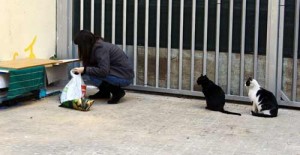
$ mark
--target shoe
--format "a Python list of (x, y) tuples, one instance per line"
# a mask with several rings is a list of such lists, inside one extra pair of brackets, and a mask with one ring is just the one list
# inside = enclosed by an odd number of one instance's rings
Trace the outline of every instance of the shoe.
[(112, 94), (112, 98), (110, 100), (109, 99), (107, 103), (110, 104), (117, 104), (121, 98), (125, 96), (125, 92), (120, 86), (116, 86), (110, 85), (110, 91)]
[(98, 88), (99, 88), (99, 90), (96, 94), (92, 95), (89, 96), (90, 99), (106, 99), (110, 98), (109, 84), (107, 82), (103, 81)]

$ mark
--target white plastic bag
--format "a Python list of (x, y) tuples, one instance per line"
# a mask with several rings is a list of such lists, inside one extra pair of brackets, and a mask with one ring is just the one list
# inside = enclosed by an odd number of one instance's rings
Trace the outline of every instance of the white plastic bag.
[(60, 102), (62, 103), (68, 101), (74, 100), (76, 99), (80, 99), (85, 96), (86, 88), (86, 87), (81, 77), (81, 74), (75, 74), (73, 69), (72, 71), (71, 69), (70, 73), (72, 77), (72, 78), (64, 88), (60, 97)]

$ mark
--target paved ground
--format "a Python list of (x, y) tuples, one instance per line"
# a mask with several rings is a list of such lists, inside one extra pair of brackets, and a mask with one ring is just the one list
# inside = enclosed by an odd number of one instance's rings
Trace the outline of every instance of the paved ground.
[(89, 112), (84, 112), (62, 108), (58, 107), (58, 96), (48, 97), (38, 101), (30, 101), (9, 108), (3, 107), (0, 110), (0, 154), (6, 155), (13, 154), (29, 155), (38, 154), (71, 154), (80, 155), (85, 154), (89, 155), (100, 154), (116, 154), (125, 155), (129, 154), (138, 155), (151, 155), (155, 154), (162, 155), (179, 155), (183, 154), (192, 155), (224, 155), (300, 155), (300, 110), (279, 109), (279, 117), (270, 119), (253, 117), (249, 113), (251, 108), (249, 105), (227, 104), (225, 109), (242, 113), (242, 116), (229, 115), (205, 110), (205, 101), (198, 99), (190, 99), (137, 93), (127, 91), (127, 94), (120, 104), (114, 105), (108, 105), (105, 100), (97, 100)]

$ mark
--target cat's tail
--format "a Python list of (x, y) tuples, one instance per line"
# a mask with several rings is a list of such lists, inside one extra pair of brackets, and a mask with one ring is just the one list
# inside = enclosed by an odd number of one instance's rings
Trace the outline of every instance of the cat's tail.
[(258, 113), (251, 111), (251, 113), (253, 116), (262, 117), (267, 117), (268, 118), (273, 117), (277, 117), (277, 113), (274, 115), (267, 115), (262, 113)]
[(241, 114), (239, 113), (232, 112), (223, 110), (220, 112), (228, 114), (237, 115), (241, 116)]

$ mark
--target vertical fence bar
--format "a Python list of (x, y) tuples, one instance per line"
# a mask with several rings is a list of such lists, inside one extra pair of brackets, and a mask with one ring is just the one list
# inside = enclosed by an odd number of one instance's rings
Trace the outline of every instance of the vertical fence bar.
[(266, 83), (266, 88), (275, 94), (277, 84), (276, 83), (276, 76), (273, 75), (277, 75), (277, 61), (278, 45), (278, 41), (279, 13), (279, 5), (280, 0), (269, 0), (268, 3), (268, 22), (267, 29), (266, 58), (266, 75), (265, 79)]
[[(70, 0), (66, 1), (60, 1), (58, 0), (56, 1), (57, 5), (56, 14), (61, 16), (57, 16), (56, 21), (56, 30), (57, 28), (56, 35), (56, 48), (55, 52), (56, 52), (58, 58), (62, 59), (66, 58), (70, 58), (69, 42), (70, 40), (69, 36), (70, 31), (69, 30), (69, 20), (71, 15), (69, 13), (71, 8), (69, 7), (70, 5)], [(68, 34), (68, 35), (66, 35), (66, 31)], [(72, 30), (71, 33), (72, 35)]]
[[(78, 58), (78, 48), (76, 48), (76, 46), (73, 42), (72, 38), (73, 34), (72, 35), (73, 29), (72, 31), (73, 25), (73, 11), (74, 1), (72, 0), (70, 0), (70, 5), (72, 6), (69, 11), (69, 16), (70, 20), (68, 21), (70, 21), (69, 26), (69, 30), (71, 33), (69, 37), (70, 38), (69, 43), (70, 47), (69, 45), (70, 51), (72, 58)], [(72, 67), (75, 67), (75, 64), (72, 64)]]
[(172, 0), (169, 0), (168, 3), (168, 45), (167, 52), (168, 54), (167, 58), (168, 56), (167, 65), (167, 89), (170, 89), (170, 83), (171, 61), (171, 45), (172, 37), (171, 39), (172, 34), (171, 36), (172, 28)]
[(160, 54), (159, 56), (160, 46), (160, 14), (161, 4), (160, 0), (157, 0), (157, 15), (156, 30), (156, 88), (158, 88), (159, 84), (159, 60)]
[(148, 84), (148, 44), (149, 28), (149, 0), (146, 0), (145, 3), (145, 43), (144, 47), (145, 51), (144, 68), (144, 86), (147, 86)]
[(134, 0), (134, 79), (133, 84), (136, 85), (137, 81), (137, 36), (138, 20), (138, 0)]
[(192, 21), (191, 38), (191, 75), (190, 79), (191, 83), (190, 86), (190, 90), (192, 91), (194, 90), (193, 86), (194, 88), (194, 63), (195, 57), (194, 59), (195, 51), (195, 29), (196, 13), (196, 0), (193, 0), (192, 3)]
[(254, 60), (253, 64), (254, 64), (253, 68), (254, 76), (253, 74), (254, 79), (257, 79), (257, 71), (258, 55), (258, 45), (259, 29), (259, 21), (260, 9), (259, 11), (260, 7), (260, 0), (256, 0), (255, 13), (255, 27), (254, 42), (254, 57), (253, 62)]
[(91, 32), (95, 33), (94, 32), (94, 5), (95, 7), (94, 3), (95, 5), (94, 0), (91, 0), (91, 22), (90, 20), (91, 24), (90, 22), (91, 26)]
[(126, 32), (127, 24), (126, 26), (127, 18), (127, 0), (123, 0), (123, 50), (126, 54), (127, 53), (126, 48)]
[(205, 0), (204, 17), (204, 34), (203, 38), (204, 36), (203, 41), (203, 73), (205, 76), (206, 72), (207, 58), (207, 38), (208, 22), (208, 0)]
[(277, 76), (277, 85), (278, 85), (276, 93), (277, 101), (281, 101), (280, 98), (281, 95), (282, 77), (283, 53), (283, 49), (284, 31), (284, 20), (285, 4), (285, 0), (280, 0), (280, 6), (279, 25), (278, 47), (278, 56), (277, 63), (278, 61), (277, 68), (278, 73)]
[(240, 64), (241, 62), (240, 75), (240, 96), (243, 96), (244, 80), (244, 62), (245, 58), (244, 60), (245, 52), (245, 32), (246, 16), (246, 0), (243, 0), (242, 11), (242, 21), (241, 28), (242, 26), (241, 31), (241, 59)]
[(218, 84), (218, 79), (219, 63), (219, 51), (220, 53), (219, 49), (220, 33), (220, 22), (221, 6), (221, 0), (217, 0), (217, 6), (216, 21), (216, 37), (215, 52), (216, 52), (215, 59), (215, 83)]
[(84, 24), (84, 0), (80, 0), (80, 30), (83, 30)]
[(68, 8), (68, 13), (67, 11), (68, 16), (67, 19), (68, 17), (67, 28), (68, 33), (67, 44), (67, 52), (68, 50), (67, 55), (68, 57), (66, 58), (75, 58), (75, 54), (74, 56), (72, 52), (73, 44), (72, 36), (73, 34), (72, 35), (73, 29), (73, 24), (72, 26), (73, 20), (72, 16), (73, 10), (73, 0), (68, 0), (67, 6)]
[(102, 6), (101, 11), (101, 37), (104, 38), (105, 36), (105, 0), (102, 0), (101, 8)]
[(183, 22), (184, 16), (183, 18), (184, 14), (184, 0), (180, 0), (180, 27), (179, 42), (179, 81), (178, 85), (179, 85), (178, 87), (180, 91), (182, 88), (182, 62), (183, 46)]
[(295, 6), (295, 15), (294, 35), (294, 48), (293, 65), (293, 79), (292, 96), (292, 101), (296, 101), (297, 91), (297, 81), (298, 69), (297, 65), (298, 59), (298, 48), (299, 30), (299, 20), (300, 4), (300, 0), (297, 0)]
[(115, 28), (116, 14), (116, 0), (112, 0), (112, 41), (111, 39), (112, 44), (115, 44)]
[(227, 94), (230, 95), (231, 93), (230, 94), (231, 86), (231, 65), (232, 49), (232, 40), (233, 24), (233, 5), (234, 0), (230, 0), (229, 15), (229, 28), (228, 33), (229, 31), (228, 36), (228, 66), (227, 71), (228, 69), (227, 76)]

